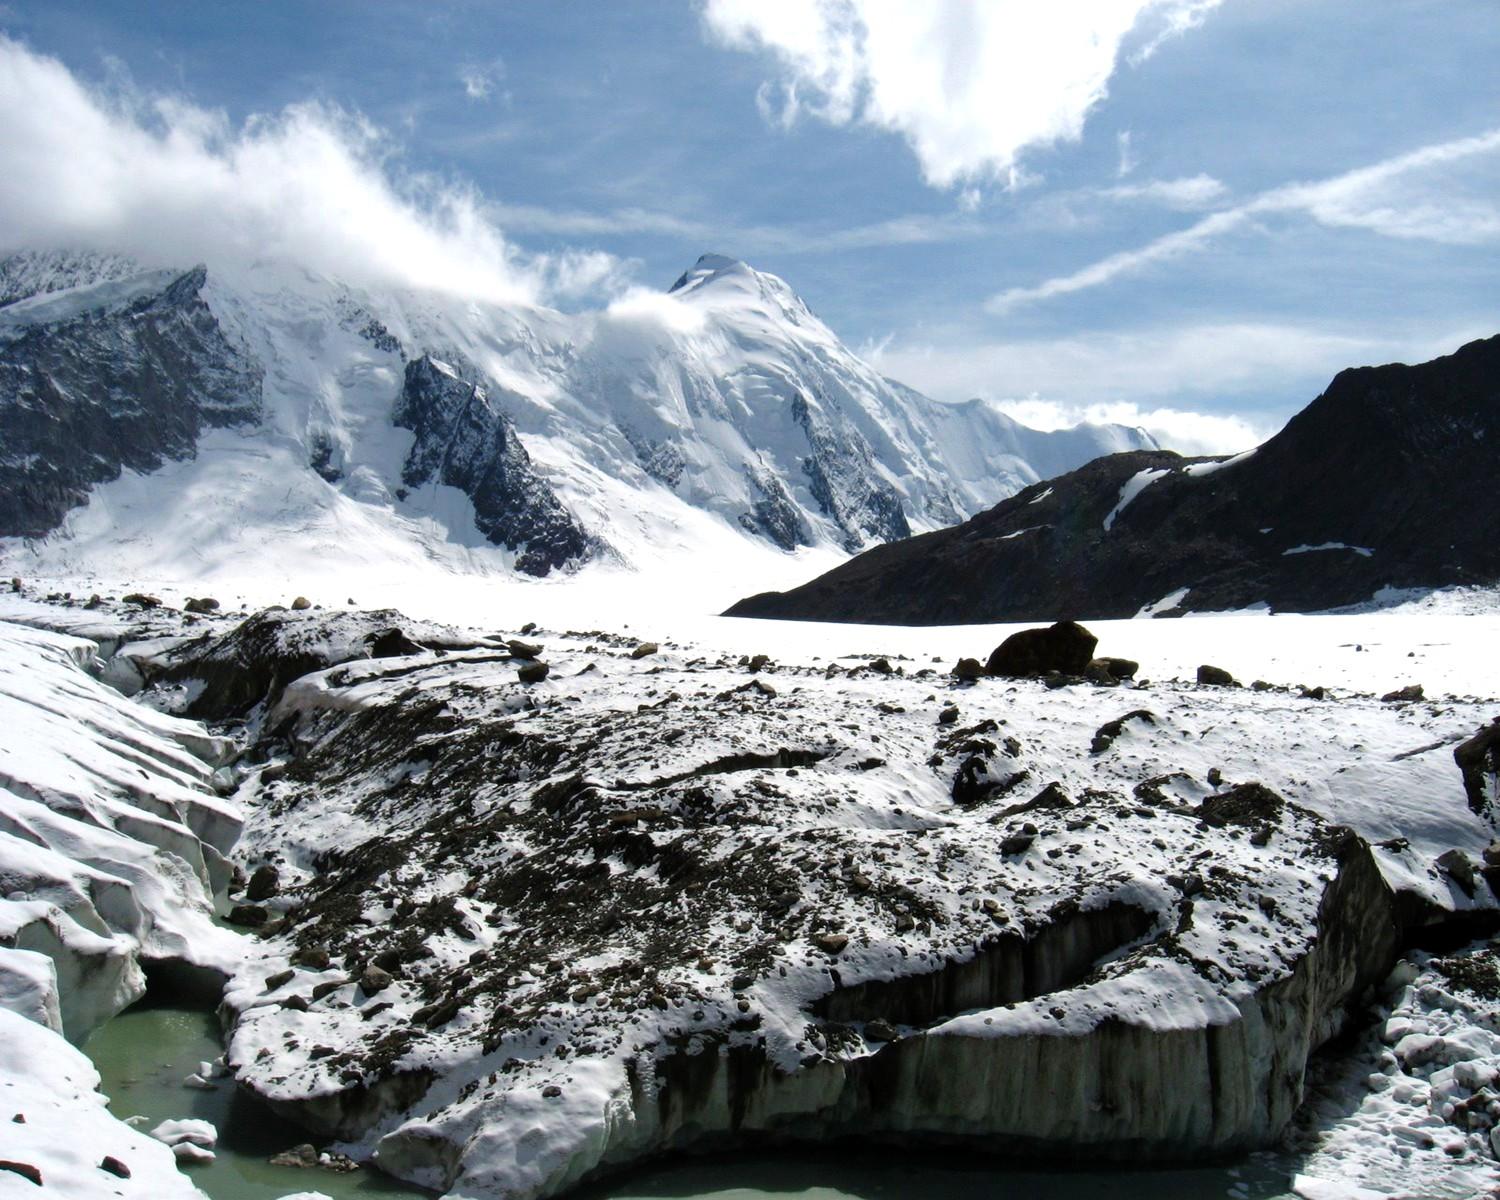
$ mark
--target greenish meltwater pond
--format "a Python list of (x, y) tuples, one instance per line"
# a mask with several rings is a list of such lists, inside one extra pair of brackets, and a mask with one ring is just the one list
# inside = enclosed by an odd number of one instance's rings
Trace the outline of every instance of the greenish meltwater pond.
[[(1268, 1157), (1257, 1157), (1233, 1166), (1169, 1170), (1022, 1170), (963, 1154), (894, 1157), (855, 1147), (819, 1153), (790, 1151), (752, 1156), (678, 1160), (580, 1191), (579, 1200), (763, 1200), (792, 1197), (809, 1200), (1023, 1200), (1207, 1200), (1269, 1200), (1286, 1195), (1287, 1169)], [(184, 1086), (183, 1079), (223, 1052), (217, 1022), (211, 1011), (146, 1002), (118, 1015), (94, 1033), (83, 1047), (98, 1069), (113, 1112), (119, 1117), (144, 1116), (148, 1129), (164, 1119), (190, 1117), (212, 1122), (219, 1134), (214, 1162), (188, 1168), (193, 1181), (213, 1200), (274, 1200), (299, 1192), (320, 1192), (333, 1199), (429, 1195), (368, 1169), (348, 1173), (269, 1165), (269, 1157), (308, 1140), (306, 1132), (276, 1116), (225, 1078), (210, 1091)]]

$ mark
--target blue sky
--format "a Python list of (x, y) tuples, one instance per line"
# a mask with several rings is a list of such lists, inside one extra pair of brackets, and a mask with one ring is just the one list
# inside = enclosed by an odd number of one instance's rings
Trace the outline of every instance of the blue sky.
[[(110, 120), (158, 141), (214, 120), (194, 161), (207, 166), (274, 128), (277, 164), (304, 181), (289, 193), (316, 205), (319, 131), (352, 145), (358, 171), (387, 184), (410, 219), (479, 230), (539, 300), (585, 308), (630, 285), (665, 286), (704, 250), (733, 254), (787, 279), (837, 332), (893, 376), (943, 399), (988, 393), (1039, 425), (1084, 415), (1141, 421), (1187, 448), (1236, 448), (1275, 428), (1345, 365), (1427, 357), (1500, 330), (1500, 16), (1495, 0), (1080, 0), (1060, 17), (1030, 5), (939, 0), (899, 8), (873, 0), (658, 0), (648, 3), (167, 2), (14, 0), (0, 8), (12, 70), (5, 99), (48, 114), (60, 76), (33, 68), (51, 58)], [(77, 123), (41, 116), (9, 138), (67, 158)], [(0, 191), (0, 223), (37, 237), (54, 229), (12, 191)], [(93, 228), (101, 239), (141, 219), (117, 215)], [(0, 166), (23, 181), (41, 168), (7, 162), (0, 135)]]

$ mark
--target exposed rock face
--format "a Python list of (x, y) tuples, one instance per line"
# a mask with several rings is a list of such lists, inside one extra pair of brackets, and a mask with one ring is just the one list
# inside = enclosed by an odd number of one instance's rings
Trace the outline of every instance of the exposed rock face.
[(1071, 621), (1060, 621), (1047, 628), (1023, 630), (1011, 635), (993, 651), (986, 665), (986, 671), (989, 675), (1022, 677), (1057, 672), (1074, 675), (1083, 674), (1092, 659), (1098, 639), (1081, 625)]
[(402, 480), (409, 489), (435, 482), (460, 489), (473, 501), (476, 527), (493, 543), (517, 550), (516, 569), (538, 577), (596, 555), (604, 548), (563, 505), (550, 485), (536, 472), (513, 424), (491, 401), (485, 388), (460, 378), (453, 368), (425, 355), (407, 364), (403, 388), (392, 417), (396, 425), (414, 431), (417, 437), (403, 467)]
[(168, 460), (192, 457), (203, 428), (254, 424), (261, 416), (261, 368), (224, 333), (200, 295), (206, 276), (202, 266), (187, 272), (138, 272), (121, 279), (124, 268), (117, 260), (58, 260), (49, 275), (30, 257), (0, 263), (0, 296), (25, 288), (78, 284), (0, 306), (0, 536), (40, 537), (58, 527), (69, 510), (85, 501), (92, 486), (117, 477), (123, 469), (150, 473)]
[(1461, 773), (1470, 809), (1492, 825), (1500, 825), (1500, 718), (1497, 719), (1455, 748), (1454, 757)]
[[(315, 865), (282, 880), (288, 921), (225, 996), (239, 1080), (299, 1119), (372, 1149), (383, 1168), (429, 1186), (510, 1197), (549, 1196), (598, 1171), (672, 1149), (853, 1136), (965, 1145), (1001, 1153), (1078, 1152), (1132, 1161), (1228, 1154), (1272, 1141), (1299, 1101), (1307, 1054), (1339, 1026), (1346, 1006), (1388, 966), (1396, 944), (1392, 900), (1368, 845), (1264, 787), (1164, 786), (1148, 738), (1180, 753), (1175, 719), (1143, 724), (1133, 754), (1086, 755), (1094, 720), (1034, 725), (1027, 745), (1000, 726), (1050, 699), (1041, 684), (964, 684), (965, 730), (935, 724), (931, 677), (867, 674), (888, 692), (873, 721), (868, 699), (808, 668), (780, 667), (795, 687), (757, 689), (732, 662), (695, 670), (667, 653), (632, 659), (633, 643), (548, 637), (553, 687), (566, 680), (571, 702), (533, 699), (505, 661), (350, 661), (292, 682), (263, 726), (270, 758), (244, 853)], [(954, 799), (967, 762), (1012, 759), (1021, 781)], [(1151, 809), (1129, 794), (1156, 782)], [(1209, 704), (1241, 702), (1236, 693), (1211, 692)]]
[(806, 396), (798, 394), (790, 405), (793, 418), (806, 434), (810, 452), (802, 464), (811, 491), (821, 510), (843, 531), (845, 548), (856, 551), (868, 540), (889, 541), (910, 536), (911, 531), (895, 488), (879, 476), (869, 444), (856, 428), (848, 425), (839, 439), (822, 407), (811, 404)]
[(1227, 460), (1188, 460), (1160, 450), (1114, 455), (1024, 491), (962, 525), (878, 548), (793, 591), (749, 597), (731, 608), (732, 615), (884, 623), (934, 624), (1043, 619), (1061, 611), (1104, 617), (1230, 609), (1265, 603), (1278, 610), (1309, 611), (1366, 601), (1381, 588), (1421, 588), (1500, 582), (1500, 506), (1494, 503), (1495, 446), (1500, 437), (1500, 336), (1427, 363), (1346, 370), (1318, 398), (1259, 450)]

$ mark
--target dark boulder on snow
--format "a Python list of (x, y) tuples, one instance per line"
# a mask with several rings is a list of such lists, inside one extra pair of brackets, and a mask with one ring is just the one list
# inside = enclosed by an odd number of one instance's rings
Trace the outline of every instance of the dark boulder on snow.
[(1098, 639), (1084, 627), (1073, 621), (1060, 621), (1047, 628), (1022, 630), (1006, 638), (990, 655), (985, 668), (987, 675), (1022, 677), (1058, 672), (1069, 675), (1082, 675), (1092, 659)]
[(1198, 667), (1196, 673), (1196, 680), (1198, 684), (1211, 686), (1234, 687), (1239, 686), (1238, 682), (1231, 673), (1223, 668), (1209, 664), (1203, 664)]
[(1453, 354), (1416, 366), (1398, 364), (1345, 370), (1279, 433), (1253, 452), (1226, 459), (1188, 459), (1166, 451), (1136, 451), (1103, 457), (1067, 474), (1032, 486), (963, 524), (877, 547), (792, 591), (749, 596), (729, 609), (729, 615), (869, 623), (934, 624), (1037, 620), (1062, 611), (1106, 618), (1236, 609), (1263, 604), (1280, 611), (1313, 611), (1368, 601), (1383, 589), (1424, 589), (1500, 582), (1500, 506), (1494, 501), (1495, 447), (1500, 441), (1500, 342), (1500, 336), (1467, 344)]
[(460, 489), (473, 502), (476, 528), (491, 542), (517, 551), (516, 570), (536, 576), (597, 556), (605, 548), (564, 505), (551, 486), (536, 470), (511, 420), (496, 406), (486, 389), (461, 377), (453, 367), (425, 355), (407, 364), (403, 386), (392, 417), (396, 425), (417, 435), (402, 470), (404, 487), (414, 489), (435, 483)]

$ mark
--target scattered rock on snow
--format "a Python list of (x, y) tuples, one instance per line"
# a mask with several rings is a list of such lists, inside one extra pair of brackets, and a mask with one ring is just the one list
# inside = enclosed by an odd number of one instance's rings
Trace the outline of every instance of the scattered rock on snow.
[(976, 659), (966, 657), (959, 659), (953, 668), (951, 673), (962, 682), (972, 682), (982, 677), (985, 673), (983, 665)]
[(1239, 687), (1238, 681), (1225, 669), (1208, 664), (1204, 664), (1197, 667), (1196, 680), (1200, 685), (1233, 687)]

